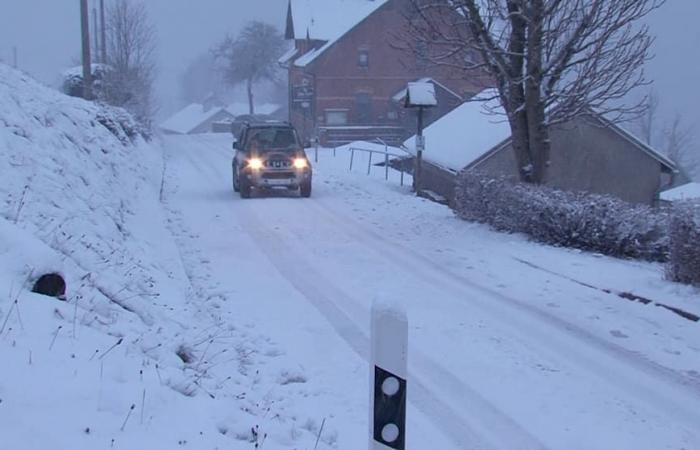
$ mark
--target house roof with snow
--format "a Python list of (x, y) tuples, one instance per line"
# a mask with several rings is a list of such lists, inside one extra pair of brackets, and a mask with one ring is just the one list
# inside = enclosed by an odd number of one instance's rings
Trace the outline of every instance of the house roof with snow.
[[(240, 115), (245, 115), (249, 114), (249, 104), (242, 102), (237, 102), (231, 104), (226, 107), (226, 111), (236, 117)], [(262, 115), (272, 115), (280, 110), (281, 106), (276, 104), (270, 103), (265, 103), (260, 105), (255, 105), (255, 114)]]
[[(303, 67), (309, 64), (331, 47), (341, 38), (383, 5), (390, 0), (289, 0), (286, 36), (289, 39), (307, 39), (321, 42), (317, 46), (297, 58), (294, 62), (295, 66)], [(290, 51), (279, 60), (286, 63), (298, 55)]]
[[(426, 150), (423, 155), (425, 159), (437, 165), (452, 171), (458, 171), (466, 167), (474, 166), (507, 145), (511, 139), (511, 132), (505, 111), (500, 104), (497, 90), (492, 88), (485, 90), (478, 94), (470, 101), (466, 102), (426, 128), (424, 134), (426, 141)], [(678, 171), (675, 163), (638, 139), (632, 134), (596, 113), (590, 110), (590, 117), (599, 122), (602, 127), (609, 129), (635, 147), (654, 159), (671, 172)], [(410, 151), (415, 152), (415, 135), (403, 143)]]
[[(462, 104), (426, 128), (423, 133), (426, 141), (426, 147), (423, 157), (427, 160), (447, 169), (458, 171), (474, 162), (488, 151), (509, 138), (510, 134), (510, 128), (503, 109), (495, 98), (497, 93), (494, 89), (486, 89), (474, 97), (475, 101), (469, 101)], [(415, 135), (403, 143), (410, 151), (415, 152)], [(489, 99), (484, 102), (480, 99)]]
[(660, 193), (660, 199), (662, 200), (671, 202), (676, 201), (700, 199), (700, 183), (696, 182), (691, 182)]
[[(209, 109), (205, 109), (204, 105), (197, 103), (192, 103), (176, 113), (160, 125), (160, 128), (165, 131), (180, 134), (188, 134), (190, 133), (225, 110), (224, 108), (218, 107), (214, 107)], [(230, 115), (232, 113), (225, 112)]]

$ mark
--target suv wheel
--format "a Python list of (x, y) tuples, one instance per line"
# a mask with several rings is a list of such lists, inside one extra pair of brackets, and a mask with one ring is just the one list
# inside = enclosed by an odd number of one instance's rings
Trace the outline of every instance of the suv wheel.
[(251, 191), (252, 189), (249, 183), (239, 180), (239, 189), (240, 197), (244, 199), (250, 198), (251, 196)]
[(311, 182), (312, 181), (308, 181), (301, 184), (300, 189), (300, 193), (301, 197), (308, 198), (311, 196), (312, 187)]
[(236, 168), (235, 170), (235, 166), (232, 171), (232, 183), (234, 192), (239, 192), (240, 190), (238, 178)]

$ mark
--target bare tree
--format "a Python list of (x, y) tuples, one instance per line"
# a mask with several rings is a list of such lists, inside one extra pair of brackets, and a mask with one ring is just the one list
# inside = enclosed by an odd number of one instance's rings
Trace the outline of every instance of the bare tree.
[(623, 103), (630, 91), (645, 83), (643, 68), (653, 41), (648, 27), (640, 21), (666, 0), (411, 0), (409, 33), (423, 38), (428, 47), (427, 57), (432, 64), (449, 66), (456, 70), (471, 71), (477, 68), (484, 68), (492, 78), (512, 131), (513, 145), (521, 179), (526, 182), (545, 183), (550, 152), (549, 126), (555, 123), (568, 121), (593, 109), (614, 120), (641, 113), (643, 105), (639, 103), (630, 105)]
[(660, 102), (657, 94), (655, 90), (651, 89), (643, 102), (645, 108), (643, 112), (637, 119), (637, 124), (641, 138), (648, 145), (655, 146), (655, 132), (656, 131), (659, 111), (659, 106)]
[(222, 77), (221, 71), (217, 69), (215, 58), (211, 52), (205, 52), (197, 57), (188, 64), (182, 73), (179, 78), (181, 98), (188, 103), (201, 102), (208, 95), (213, 93), (218, 97), (228, 89)]
[(105, 29), (107, 53), (107, 65), (111, 68), (105, 77), (104, 96), (103, 100), (111, 104), (123, 107), (131, 112), (141, 123), (150, 128), (156, 110), (153, 89), (155, 74), (155, 30), (150, 20), (145, 4), (138, 0), (113, 0), (107, 8)]
[(685, 165), (694, 166), (700, 162), (698, 161), (697, 148), (692, 147), (694, 139), (693, 129), (685, 125), (680, 114), (676, 113), (670, 123), (665, 128), (663, 133), (665, 140), (664, 149), (669, 158), (680, 165)]
[(700, 164), (700, 155), (694, 141), (694, 129), (685, 123), (681, 114), (676, 113), (670, 121), (662, 122), (661, 102), (656, 92), (652, 88), (643, 101), (645, 108), (644, 112), (639, 116), (635, 123), (641, 138), (647, 144), (666, 154), (672, 160), (680, 166), (694, 171)]
[(278, 59), (284, 51), (285, 45), (282, 34), (273, 26), (257, 21), (253, 21), (248, 24), (235, 39), (228, 36), (212, 50), (220, 65), (226, 81), (234, 85), (245, 82), (249, 105), (249, 113), (254, 115), (254, 85), (258, 82), (268, 80), (276, 83), (282, 74), (277, 64)]

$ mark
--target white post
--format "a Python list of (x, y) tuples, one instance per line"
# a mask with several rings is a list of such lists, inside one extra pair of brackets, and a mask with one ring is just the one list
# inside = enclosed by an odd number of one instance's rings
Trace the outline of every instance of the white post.
[(376, 302), (372, 306), (371, 329), (370, 394), (370, 450), (405, 450), (406, 434), (407, 365), (408, 322), (406, 314), (400, 306)]

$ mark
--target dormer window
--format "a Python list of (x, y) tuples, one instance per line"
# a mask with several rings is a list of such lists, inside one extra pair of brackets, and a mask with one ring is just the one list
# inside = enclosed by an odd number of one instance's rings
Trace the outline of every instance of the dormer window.
[(369, 51), (366, 49), (360, 49), (358, 52), (358, 66), (361, 67), (367, 68), (369, 65)]

